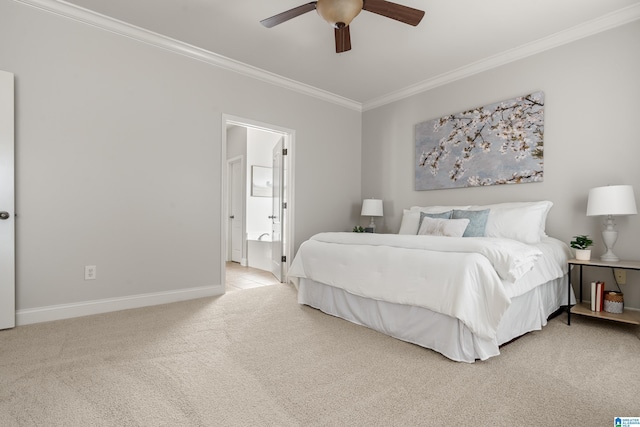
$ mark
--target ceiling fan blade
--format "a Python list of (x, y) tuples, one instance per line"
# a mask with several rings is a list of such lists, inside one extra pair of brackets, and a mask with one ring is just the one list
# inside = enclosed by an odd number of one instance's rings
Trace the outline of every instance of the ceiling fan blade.
[(402, 5), (383, 0), (364, 0), (363, 10), (384, 16), (416, 27), (422, 19), (425, 13), (424, 11), (412, 8)]
[(336, 53), (340, 53), (345, 52), (351, 50), (350, 31), (348, 25), (340, 28), (334, 28), (335, 34)]
[(307, 3), (289, 10), (265, 19), (259, 22), (265, 27), (270, 28), (296, 17), (315, 9), (317, 1), (312, 1), (314, 2)]

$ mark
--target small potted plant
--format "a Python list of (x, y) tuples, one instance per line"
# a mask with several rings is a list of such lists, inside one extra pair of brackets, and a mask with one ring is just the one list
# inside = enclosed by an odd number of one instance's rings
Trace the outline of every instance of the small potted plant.
[(593, 245), (593, 241), (589, 237), (588, 235), (576, 235), (570, 243), (571, 248), (575, 249), (575, 256), (577, 260), (581, 260), (586, 261), (590, 260), (591, 252), (588, 248)]

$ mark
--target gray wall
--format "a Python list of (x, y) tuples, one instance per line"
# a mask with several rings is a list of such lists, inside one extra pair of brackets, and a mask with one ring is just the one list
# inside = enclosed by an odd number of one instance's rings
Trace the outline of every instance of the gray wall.
[(240, 156), (244, 156), (246, 162), (247, 148), (247, 128), (240, 126), (229, 126), (227, 132), (227, 145), (226, 158), (229, 159)]
[[(363, 195), (373, 195), (384, 200), (384, 227), (387, 232), (398, 232), (403, 208), (414, 205), (459, 204), (479, 204), (508, 201), (551, 200), (554, 204), (547, 221), (547, 233), (566, 242), (575, 234), (591, 234), (596, 242), (593, 252), (597, 258), (604, 250), (601, 235), (601, 218), (585, 217), (587, 197), (589, 188), (611, 184), (629, 184), (634, 185), (636, 200), (640, 204), (640, 142), (636, 126), (640, 116), (640, 48), (640, 20), (629, 24), (396, 102), (363, 113), (362, 175)], [(538, 90), (545, 91), (545, 167), (544, 182), (527, 184), (430, 191), (414, 191), (414, 175), (415, 153), (414, 126), (420, 122), (529, 93)], [(640, 215), (616, 219), (620, 235), (614, 251), (623, 259), (640, 259), (637, 242), (640, 231)], [(628, 285), (623, 288), (626, 305), (640, 308), (640, 272), (628, 273)], [(614, 290), (612, 275), (606, 270), (601, 270), (594, 276), (606, 281)]]
[[(51, 13), (9, 1), (0, 2), (0, 69), (15, 73), (16, 85), (17, 311), (156, 293), (175, 293), (196, 287), (221, 286), (221, 216), (222, 114), (227, 114), (295, 130), (295, 246), (318, 231), (346, 228), (354, 205), (360, 203), (361, 184), (360, 153), (362, 113), (250, 78)], [(97, 281), (83, 281), (83, 267), (97, 264)]]

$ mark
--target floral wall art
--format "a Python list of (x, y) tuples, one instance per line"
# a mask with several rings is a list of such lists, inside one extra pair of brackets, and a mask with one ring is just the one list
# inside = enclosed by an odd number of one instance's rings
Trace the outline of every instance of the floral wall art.
[(535, 182), (541, 182), (543, 176), (544, 92), (536, 92), (527, 95), (431, 120), (417, 124), (415, 129), (416, 147), (415, 190), (426, 190)]

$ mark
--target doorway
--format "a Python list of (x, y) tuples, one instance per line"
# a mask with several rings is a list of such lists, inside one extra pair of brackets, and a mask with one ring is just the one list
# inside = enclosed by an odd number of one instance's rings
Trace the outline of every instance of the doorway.
[(286, 282), (286, 273), (292, 254), (294, 213), (293, 192), (293, 158), (294, 134), (292, 130), (247, 119), (223, 115), (223, 215), (224, 240), (223, 244), (222, 277), (226, 283), (228, 262), (234, 262), (246, 268), (256, 268), (269, 273), (279, 282)]

